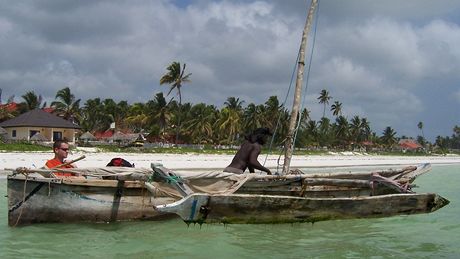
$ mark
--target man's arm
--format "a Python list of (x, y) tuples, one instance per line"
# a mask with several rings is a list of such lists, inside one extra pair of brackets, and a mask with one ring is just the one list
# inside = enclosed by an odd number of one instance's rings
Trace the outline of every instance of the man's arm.
[(271, 174), (270, 170), (259, 163), (258, 159), (257, 159), (261, 151), (261, 146), (256, 144), (251, 150), (249, 156), (249, 162), (248, 166), (250, 169), (250, 173), (251, 171), (251, 167), (253, 171), (255, 169), (253, 168), (269, 173), (267, 174)]

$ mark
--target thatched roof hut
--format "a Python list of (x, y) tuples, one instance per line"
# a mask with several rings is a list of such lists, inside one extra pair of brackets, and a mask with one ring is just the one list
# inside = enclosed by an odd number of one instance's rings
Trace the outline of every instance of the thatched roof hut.
[(88, 131), (84, 133), (78, 138), (81, 140), (89, 141), (93, 141), (96, 140), (96, 137)]
[(40, 133), (37, 133), (33, 135), (30, 139), (30, 141), (45, 142), (49, 141), (49, 139), (47, 139), (44, 135)]

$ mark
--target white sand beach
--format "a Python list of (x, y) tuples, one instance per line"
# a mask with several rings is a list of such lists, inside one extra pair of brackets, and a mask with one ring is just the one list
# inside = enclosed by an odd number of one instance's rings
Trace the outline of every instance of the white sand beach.
[[(170, 154), (117, 153), (104, 153), (96, 152), (92, 149), (83, 149), (83, 148), (71, 153), (68, 158), (72, 160), (85, 154), (86, 158), (76, 163), (78, 167), (98, 167), (105, 166), (112, 158), (121, 157), (136, 165), (136, 167), (150, 167), (150, 163), (161, 163), (166, 167), (175, 170), (185, 171), (192, 170), (221, 170), (229, 164), (234, 155)], [(460, 156), (456, 155), (438, 156), (377, 156), (347, 152), (338, 154), (322, 155), (308, 156), (310, 155), (294, 155), (291, 164), (292, 168), (336, 167), (363, 166), (411, 165), (422, 163), (441, 164), (447, 164), (460, 163)], [(53, 157), (52, 152), (5, 152), (0, 154), (0, 169), (21, 167), (36, 168), (42, 167), (47, 160)], [(267, 156), (262, 153), (259, 157), (259, 161), (266, 166), (276, 170), (279, 158), (277, 155), (273, 155)]]

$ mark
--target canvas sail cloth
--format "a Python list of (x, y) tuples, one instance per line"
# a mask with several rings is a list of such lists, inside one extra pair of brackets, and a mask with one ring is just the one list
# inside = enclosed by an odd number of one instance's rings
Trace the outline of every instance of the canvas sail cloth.
[[(78, 175), (84, 175), (89, 179), (93, 178), (95, 179), (100, 178), (109, 180), (136, 181), (142, 181), (149, 182), (157, 188), (159, 196), (167, 196), (180, 199), (182, 196), (170, 183), (158, 181), (151, 181), (154, 172), (149, 168), (112, 167), (89, 167), (83, 168), (47, 169), (29, 169), (31, 173), (38, 173), (41, 175), (49, 175), (50, 172), (69, 172)], [(189, 186), (192, 191), (197, 193), (218, 194), (231, 194), (238, 190), (242, 185), (256, 176), (255, 174), (236, 174), (224, 172), (174, 172), (175, 176)]]
[[(225, 172), (181, 172), (176, 174), (186, 181), (188, 185), (193, 191), (197, 193), (218, 194), (231, 194), (235, 192), (245, 183), (255, 177), (255, 174), (237, 174)], [(162, 189), (166, 188), (172, 188), (168, 184), (160, 183), (159, 187)]]

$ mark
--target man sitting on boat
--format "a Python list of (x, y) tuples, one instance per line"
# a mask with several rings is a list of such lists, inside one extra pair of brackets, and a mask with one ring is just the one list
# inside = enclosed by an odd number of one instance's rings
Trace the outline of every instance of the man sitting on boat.
[[(77, 167), (73, 164), (69, 162), (67, 162), (63, 161), (67, 158), (69, 150), (69, 145), (67, 141), (63, 140), (58, 140), (54, 142), (53, 147), (53, 151), (55, 155), (53, 159), (48, 160), (45, 165), (45, 168), (49, 169), (56, 168), (73, 168)], [(74, 176), (72, 173), (68, 172), (54, 172), (54, 176), (61, 177)]]
[(246, 139), (234, 157), (230, 165), (222, 171), (227, 172), (241, 174), (248, 168), (250, 173), (255, 173), (254, 168), (265, 172), (271, 175), (271, 171), (267, 168), (260, 164), (257, 159), (261, 151), (263, 145), (266, 143), (267, 137), (272, 135), (268, 128), (257, 128), (252, 133), (245, 137)]

